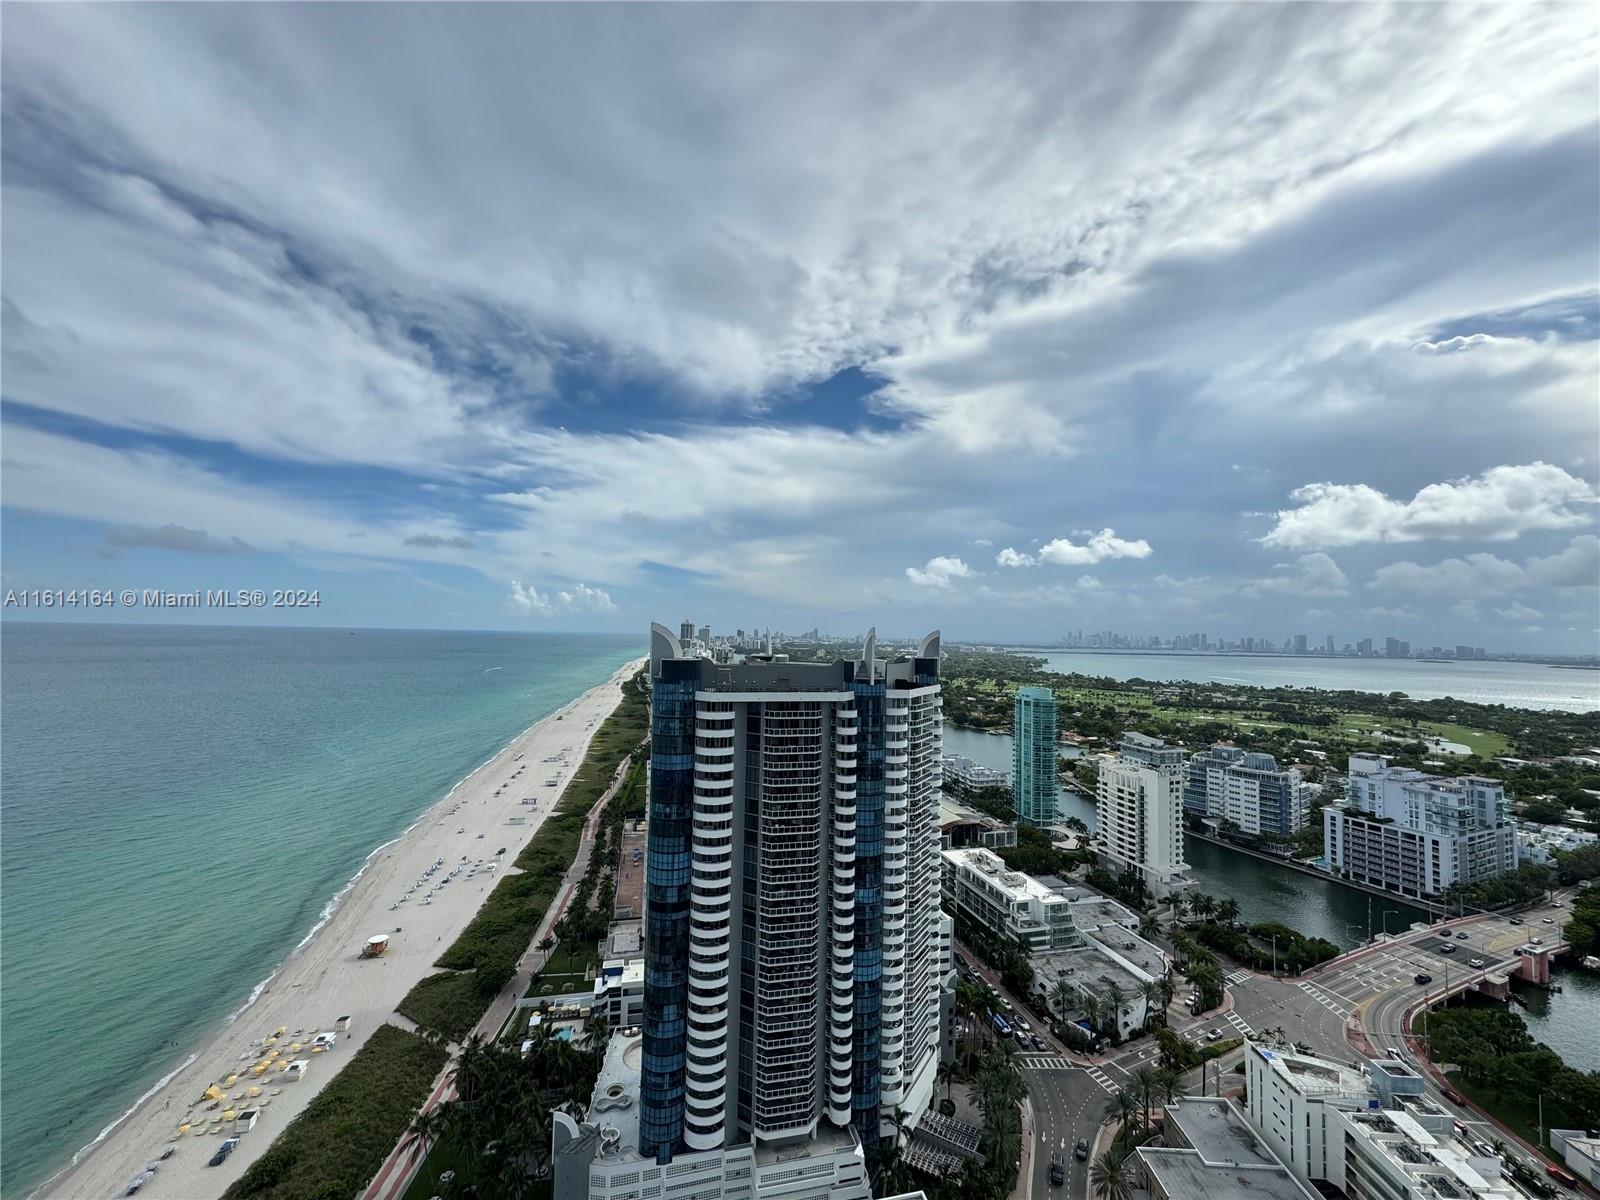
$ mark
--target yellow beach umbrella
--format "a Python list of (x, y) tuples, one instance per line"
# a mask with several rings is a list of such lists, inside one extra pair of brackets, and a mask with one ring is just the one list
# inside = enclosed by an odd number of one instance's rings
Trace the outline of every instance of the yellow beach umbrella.
[(223, 1085), (230, 1087), (237, 1081), (239, 1077), (236, 1072), (227, 1076), (223, 1082)]
[(280, 1036), (287, 1032), (287, 1026), (283, 1026), (278, 1028), (277, 1035)]
[(219, 1100), (223, 1099), (225, 1095), (214, 1083), (206, 1088), (203, 1094), (204, 1098), (211, 1100)]
[(179, 1124), (176, 1131), (180, 1134), (187, 1132), (191, 1127), (191, 1123), (186, 1121)]
[(255, 1098), (261, 1094), (261, 1088), (258, 1086), (251, 1086), (248, 1090), (248, 1094), (251, 1098)]
[(235, 1118), (235, 1111), (229, 1108), (222, 1113), (223, 1120), (230, 1121)]

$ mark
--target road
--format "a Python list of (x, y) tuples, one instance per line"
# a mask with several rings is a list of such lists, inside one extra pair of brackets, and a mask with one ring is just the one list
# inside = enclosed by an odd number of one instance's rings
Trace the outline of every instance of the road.
[[(1542, 905), (1515, 916), (1479, 915), (1442, 922), (1426, 931), (1401, 934), (1354, 952), (1302, 977), (1275, 978), (1236, 968), (1226, 974), (1227, 998), (1222, 1009), (1196, 1018), (1176, 1003), (1168, 1014), (1169, 1026), (1197, 1043), (1213, 1028), (1228, 1036), (1252, 1037), (1270, 1029), (1322, 1056), (1362, 1068), (1369, 1044), (1374, 1055), (1396, 1048), (1427, 1080), (1430, 1097), (1487, 1141), (1504, 1141), (1514, 1156), (1542, 1174), (1545, 1160), (1471, 1109), (1444, 1099), (1441, 1086), (1404, 1042), (1404, 1013), (1423, 999), (1483, 977), (1515, 961), (1514, 950), (1534, 936), (1553, 946), (1558, 940), (1567, 894), (1556, 894), (1563, 906)], [(1088, 1164), (1075, 1161), (1071, 1150), (1080, 1137), (1094, 1144), (1110, 1096), (1131, 1082), (1132, 1072), (1158, 1058), (1154, 1038), (1144, 1037), (1095, 1060), (1066, 1051), (1033, 1021), (1033, 1033), (1047, 1041), (1047, 1052), (1021, 1050), (1016, 1058), (1028, 1082), (1035, 1129), (1030, 1177), (1017, 1191), (1018, 1200), (1085, 1197), (1088, 1193)], [(992, 972), (964, 947), (963, 954), (977, 975), (1016, 1005)], [(1224, 1079), (1241, 1056), (1233, 1053), (1210, 1067), (1204, 1086), (1214, 1092), (1219, 1073)], [(1064, 1156), (1068, 1175), (1063, 1187), (1050, 1187), (1048, 1173), (1052, 1150)], [(1202, 1089), (1199, 1073), (1184, 1082), (1191, 1095)], [(1414, 982), (1419, 973), (1433, 977), (1427, 985)]]

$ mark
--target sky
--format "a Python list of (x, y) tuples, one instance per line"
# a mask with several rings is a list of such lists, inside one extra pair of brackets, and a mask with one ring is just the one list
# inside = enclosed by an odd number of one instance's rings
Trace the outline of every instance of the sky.
[(1382, 639), (1578, 654), (1600, 650), (1600, 104), (1596, 10), (1590, 5), (382, 5), (10, 5), (3, 48), (3, 589), (231, 588), (315, 590), (317, 609), (218, 612), (56, 609), (56, 618), (643, 632), (650, 622), (908, 633), (937, 626), (954, 639), (1051, 641), (1069, 630)]

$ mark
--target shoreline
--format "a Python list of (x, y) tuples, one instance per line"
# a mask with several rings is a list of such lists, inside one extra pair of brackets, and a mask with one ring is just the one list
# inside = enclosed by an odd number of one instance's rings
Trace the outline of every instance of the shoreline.
[[(393, 1008), (417, 981), (440, 970), (432, 962), (475, 916), (501, 875), (485, 870), (476, 888), (465, 878), (426, 906), (398, 900), (410, 880), (435, 862), (448, 842), (465, 864), (473, 852), (512, 875), (515, 857), (544, 823), (578, 769), (596, 732), (621, 701), (623, 685), (646, 661), (639, 657), (521, 731), (424, 808), (399, 834), (375, 847), (321, 909), (309, 930), (229, 1015), (200, 1031), (176, 1064), (27, 1196), (80, 1198), (121, 1195), (129, 1180), (170, 1146), (177, 1148), (139, 1195), (187, 1200), (221, 1195), (319, 1093), (381, 1023), (412, 1027)], [(280, 1027), (329, 1030), (343, 1016), (351, 1016), (350, 1029), (294, 1084), (262, 1089), (261, 1119), (222, 1166), (210, 1170), (203, 1165), (223, 1139), (196, 1131), (171, 1142), (172, 1132), (206, 1086), (260, 1054), (249, 1045)], [(379, 960), (359, 961), (354, 952), (367, 935), (394, 930), (391, 951)], [(554, 787), (525, 769), (532, 764), (560, 783)], [(507, 852), (497, 857), (490, 830)], [(454, 835), (442, 830), (460, 820)]]

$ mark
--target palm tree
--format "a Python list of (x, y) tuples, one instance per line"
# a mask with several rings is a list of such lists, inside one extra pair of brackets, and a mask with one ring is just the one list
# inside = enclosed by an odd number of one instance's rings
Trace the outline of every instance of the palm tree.
[(1121, 1126), (1127, 1124), (1138, 1110), (1137, 1103), (1132, 1094), (1125, 1090), (1120, 1090), (1109, 1097), (1104, 1110), (1105, 1122)]
[(1064, 977), (1058, 977), (1051, 989), (1050, 996), (1052, 1004), (1059, 1012), (1061, 1020), (1065, 1022), (1072, 1006), (1074, 998), (1074, 990)]
[(1099, 1200), (1131, 1200), (1132, 1192), (1123, 1160), (1108, 1151), (1100, 1154), (1091, 1166), (1090, 1181), (1094, 1196)]
[(1159, 1091), (1159, 1083), (1156, 1072), (1148, 1066), (1139, 1066), (1132, 1075), (1133, 1088), (1137, 1091), (1141, 1102), (1140, 1115), (1141, 1126), (1146, 1123), (1153, 1096)]
[(1166, 1067), (1157, 1070), (1155, 1074), (1157, 1093), (1162, 1099), (1163, 1103), (1170, 1104), (1176, 1096), (1182, 1094), (1182, 1088), (1181, 1084), (1183, 1072), (1180, 1068)]
[(1146, 1006), (1145, 1025), (1147, 1029), (1165, 1018), (1165, 1007), (1166, 1003), (1165, 992), (1162, 981), (1153, 979), (1142, 982), (1139, 987), (1139, 993)]
[(1226, 897), (1216, 905), (1216, 914), (1219, 920), (1225, 923), (1231, 923), (1240, 916), (1240, 908), (1236, 900), (1231, 897)]
[(1121, 1009), (1127, 997), (1114, 981), (1108, 987), (1105, 994), (1106, 1011), (1104, 1015), (1111, 1025), (1112, 1029), (1120, 1033), (1120, 1025)]

